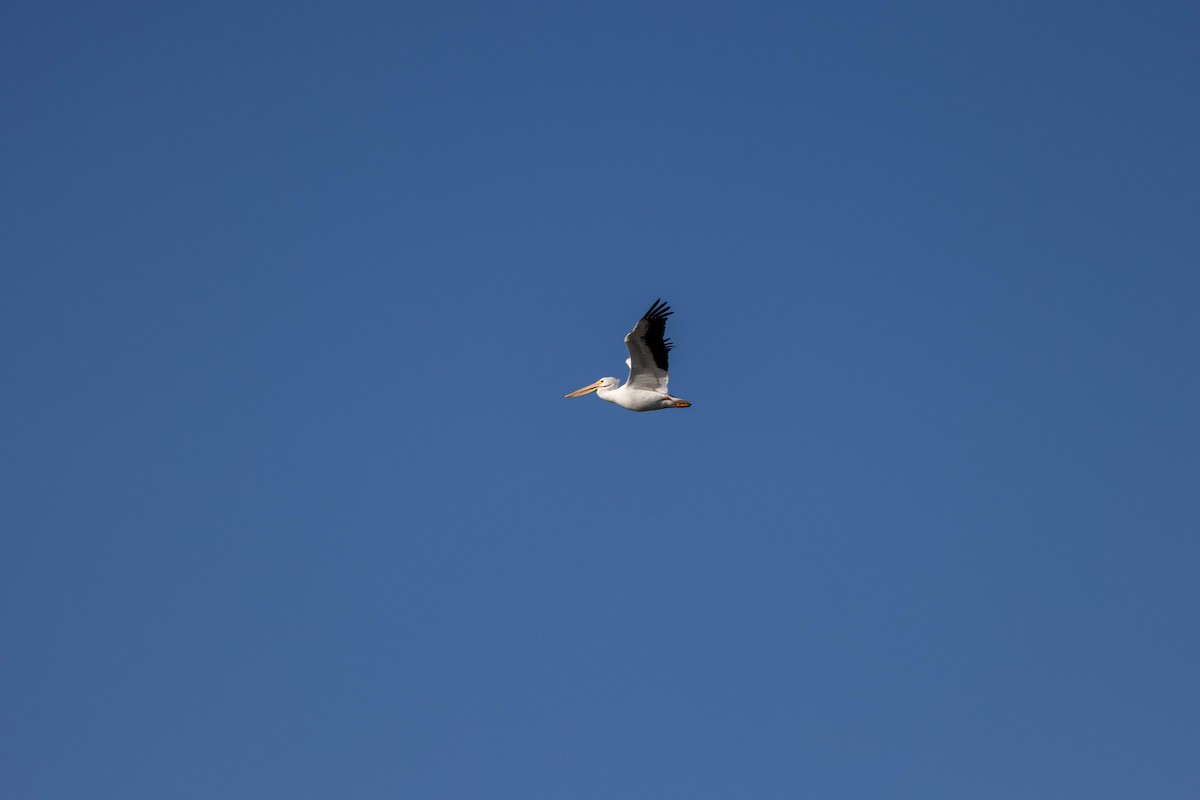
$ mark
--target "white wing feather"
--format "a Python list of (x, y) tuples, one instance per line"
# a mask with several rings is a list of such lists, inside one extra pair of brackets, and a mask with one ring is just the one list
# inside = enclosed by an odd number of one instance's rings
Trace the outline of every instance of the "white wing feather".
[(632, 388), (643, 389), (666, 394), (669, 379), (668, 372), (657, 367), (649, 348), (643, 340), (646, 326), (645, 321), (640, 321), (624, 339), (630, 355), (626, 362), (630, 369), (626, 385)]

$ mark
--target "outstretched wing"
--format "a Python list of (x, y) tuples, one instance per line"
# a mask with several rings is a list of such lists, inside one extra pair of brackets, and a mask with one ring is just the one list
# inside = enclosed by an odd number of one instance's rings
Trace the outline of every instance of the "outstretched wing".
[(667, 304), (660, 299), (654, 303), (624, 339), (631, 357), (626, 361), (630, 368), (627, 385), (633, 388), (650, 390), (666, 394), (668, 382), (668, 355), (673, 346), (671, 342), (664, 338), (667, 318), (673, 313)]

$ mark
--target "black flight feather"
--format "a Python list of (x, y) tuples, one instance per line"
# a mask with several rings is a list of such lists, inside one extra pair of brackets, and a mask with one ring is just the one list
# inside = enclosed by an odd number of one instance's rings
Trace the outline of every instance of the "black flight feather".
[(673, 313), (667, 303), (658, 299), (643, 316), (642, 321), (646, 322), (646, 331), (642, 338), (651, 352), (655, 365), (663, 371), (668, 371), (668, 353), (673, 347), (672, 341), (664, 338), (667, 318)]

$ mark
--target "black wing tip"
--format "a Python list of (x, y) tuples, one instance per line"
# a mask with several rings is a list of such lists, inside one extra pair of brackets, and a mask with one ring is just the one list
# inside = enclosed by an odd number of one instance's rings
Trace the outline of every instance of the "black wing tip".
[(654, 303), (647, 312), (643, 315), (643, 319), (664, 319), (673, 314), (673, 312), (667, 302), (659, 298)]
[(643, 316), (642, 321), (647, 325), (642, 335), (642, 339), (648, 347), (656, 366), (663, 371), (668, 371), (668, 355), (674, 344), (664, 337), (667, 318), (673, 313), (667, 303), (659, 297)]

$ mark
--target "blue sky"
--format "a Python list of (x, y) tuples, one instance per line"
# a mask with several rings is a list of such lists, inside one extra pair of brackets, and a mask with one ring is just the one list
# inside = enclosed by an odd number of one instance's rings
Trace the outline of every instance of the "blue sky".
[[(0, 622), (0, 793), (12, 798), (835, 798), (1192, 797), (1200, 788), (1199, 748), (1200, 290), (1200, 13), (1188, 3), (510, 4), (16, 3), (0, 30), (0, 237), (3, 241)], [(607, 374), (624, 378), (622, 336), (657, 296), (672, 302), (672, 390), (695, 407), (646, 415), (563, 394)]]

